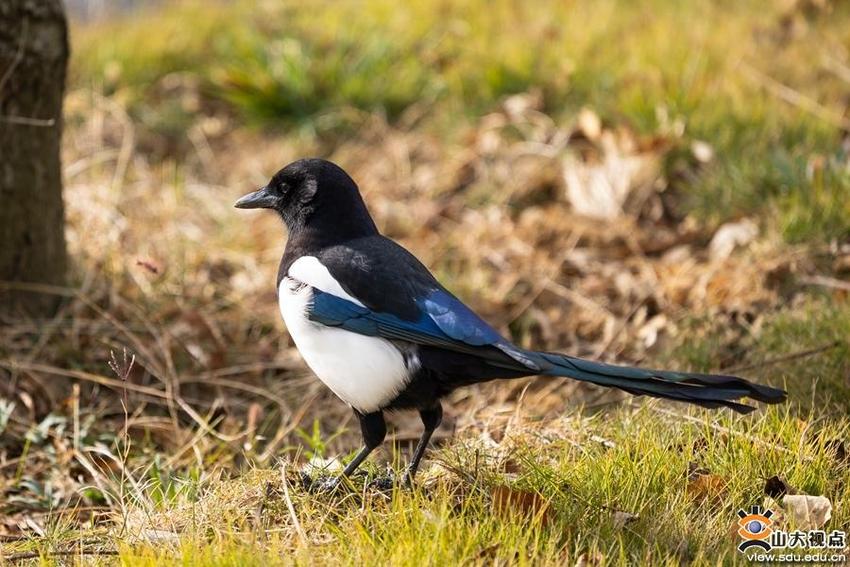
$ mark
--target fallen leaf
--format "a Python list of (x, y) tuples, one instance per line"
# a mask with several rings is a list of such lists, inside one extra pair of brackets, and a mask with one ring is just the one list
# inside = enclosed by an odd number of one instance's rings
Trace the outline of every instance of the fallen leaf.
[(725, 259), (729, 257), (736, 247), (745, 246), (754, 240), (758, 234), (758, 227), (756, 223), (750, 219), (743, 219), (739, 221), (727, 223), (721, 226), (715, 233), (709, 245), (709, 255), (711, 259), (716, 261)]
[(598, 435), (591, 435), (590, 440), (600, 444), (604, 447), (608, 449), (616, 448), (616, 443), (610, 440), (605, 438)]
[(704, 453), (708, 448), (709, 444), (706, 438), (701, 436), (695, 440), (692, 446), (692, 452), (697, 455)]
[(830, 500), (823, 496), (814, 496), (802, 494), (788, 494), (782, 500), (782, 507), (784, 512), (793, 518), (794, 526), (802, 530), (817, 529), (823, 527), (831, 518), (832, 505)]
[(492, 492), (493, 509), (497, 514), (507, 515), (519, 513), (523, 515), (540, 518), (541, 524), (546, 525), (552, 521), (552, 515), (550, 505), (542, 496), (535, 492), (522, 490), (507, 486), (496, 486)]
[(832, 267), (832, 271), (838, 274), (845, 274), (850, 272), (850, 255), (843, 255), (836, 258), (833, 262)]
[(506, 98), (503, 104), (505, 111), (511, 119), (515, 121), (520, 120), (531, 111), (535, 111), (539, 112), (542, 108), (543, 104), (542, 92), (538, 90), (534, 90), (529, 92), (516, 94)]
[(509, 474), (517, 474), (522, 472), (523, 468), (519, 462), (512, 458), (507, 458), (503, 463), (502, 468), (504, 473)]
[(709, 475), (711, 471), (707, 468), (698, 466), (696, 462), (688, 462), (688, 481), (696, 480), (699, 476)]
[(643, 341), (645, 347), (652, 347), (657, 341), (659, 334), (668, 324), (668, 320), (666, 316), (662, 314), (658, 314), (650, 319), (637, 331), (637, 337)]
[(773, 520), (775, 524), (779, 526), (792, 527), (796, 529), (805, 530), (817, 529), (822, 527), (831, 519), (832, 506), (831, 501), (823, 496), (815, 496), (803, 494), (787, 494), (779, 499), (775, 499), (769, 496), (765, 497), (763, 506), (774, 511)]
[(832, 439), (825, 442), (825, 447), (830, 454), (838, 461), (846, 464), (850, 463), (850, 459), (844, 441), (837, 439)]
[(601, 118), (592, 110), (585, 107), (578, 113), (577, 122), (578, 128), (587, 139), (594, 141), (600, 137), (602, 130)]
[(572, 157), (565, 159), (563, 163), (563, 172), (566, 189), (566, 197), (576, 213), (593, 218), (610, 220), (623, 215), (623, 206), (632, 192), (638, 188), (651, 187), (653, 182), (659, 177), (660, 156), (653, 152), (630, 153), (619, 146), (613, 135), (606, 131), (601, 135), (600, 142), (602, 149), (602, 162), (584, 162)]
[(764, 489), (764, 493), (771, 498), (778, 500), (782, 499), (787, 494), (796, 492), (794, 489), (790, 488), (786, 482), (778, 476), (773, 476), (766, 480)]
[(45, 532), (42, 526), (33, 519), (26, 516), (23, 521), (24, 525), (30, 530), (37, 534), (37, 535), (41, 537), (45, 537)]
[(711, 145), (704, 141), (698, 140), (694, 140), (691, 145), (691, 151), (696, 160), (702, 163), (707, 163), (713, 160), (714, 156), (714, 151)]
[(690, 476), (689, 481), (686, 488), (686, 492), (689, 498), (695, 501), (702, 502), (708, 501), (714, 503), (720, 503), (726, 495), (727, 480), (721, 476), (716, 474), (698, 472)]

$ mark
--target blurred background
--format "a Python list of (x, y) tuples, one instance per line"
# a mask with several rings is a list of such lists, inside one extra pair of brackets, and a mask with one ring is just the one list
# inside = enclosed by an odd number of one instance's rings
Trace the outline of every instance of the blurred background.
[[(342, 165), (358, 183), (381, 230), (410, 249), (452, 290), (518, 344), (604, 360), (735, 373), (791, 390), (794, 412), (818, 411), (826, 419), (849, 410), (850, 265), (850, 5), (831, 0), (745, 1), (429, 1), (410, 3), (376, 0), (327, 2), (67, 0), (70, 46), (61, 153), (67, 269), (43, 284), (13, 273), (0, 279), (32, 282), (9, 287), (54, 299), (47, 311), (5, 313), (0, 338), (0, 531), (16, 532), (33, 511), (82, 504), (87, 522), (114, 504), (108, 474), (140, 470), (162, 494), (178, 490), (167, 475), (236, 471), (302, 450), (332, 455), (355, 448), (358, 430), (345, 405), (308, 373), (279, 319), (274, 281), (286, 234), (274, 215), (234, 210), (231, 204), (297, 157), (322, 156)], [(575, 406), (591, 413), (638, 400), (570, 382), (532, 379), (475, 386), (453, 395), (439, 437), (493, 427), (512, 416), (519, 402), (532, 417), (554, 417)], [(394, 439), (403, 448), (419, 436), (418, 418), (401, 414), (393, 417)], [(0, 127), (18, 141), (34, 129), (6, 120)], [(9, 37), (19, 37), (19, 22), (0, 21)]]

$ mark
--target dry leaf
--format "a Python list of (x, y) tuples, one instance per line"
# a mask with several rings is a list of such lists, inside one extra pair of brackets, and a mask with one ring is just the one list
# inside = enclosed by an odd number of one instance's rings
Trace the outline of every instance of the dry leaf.
[(592, 141), (596, 141), (600, 137), (602, 130), (601, 118), (592, 110), (586, 107), (581, 109), (577, 118), (578, 128), (586, 138)]
[(838, 461), (845, 464), (850, 463), (850, 459), (848, 457), (848, 453), (844, 442), (839, 439), (832, 439), (825, 442), (825, 447), (832, 455)]
[(512, 120), (517, 121), (522, 119), (527, 114), (532, 111), (541, 111), (543, 104), (542, 92), (538, 90), (533, 90), (528, 92), (512, 95), (506, 98), (503, 104), (505, 111)]
[(838, 274), (845, 274), (850, 272), (850, 255), (845, 254), (836, 258), (833, 262), (832, 267), (832, 271)]
[(816, 529), (825, 525), (831, 517), (832, 505), (830, 500), (823, 496), (814, 496), (802, 494), (794, 495), (790, 494), (784, 497), (782, 501), (784, 511), (793, 515), (796, 526), (801, 529)]
[(782, 479), (778, 476), (773, 476), (766, 480), (764, 489), (764, 493), (771, 498), (779, 500), (789, 493), (794, 494), (796, 491), (792, 488)]
[(709, 446), (709, 442), (706, 438), (701, 436), (697, 438), (694, 442), (692, 446), (692, 450), (693, 454), (698, 455), (703, 453), (707, 450)]
[(691, 151), (696, 160), (702, 163), (709, 163), (714, 157), (714, 151), (711, 145), (706, 142), (698, 140), (694, 140), (691, 145)]
[(790, 526), (802, 530), (820, 529), (831, 519), (832, 506), (831, 501), (823, 496), (814, 496), (803, 494), (787, 494), (778, 502), (769, 496), (765, 497), (764, 506), (775, 511), (773, 518), (776, 524)]
[(658, 175), (658, 156), (652, 153), (630, 154), (623, 152), (606, 132), (602, 137), (603, 154), (602, 163), (583, 163), (573, 158), (564, 161), (564, 178), (567, 190), (567, 198), (575, 211), (579, 214), (598, 219), (615, 219), (623, 213), (623, 206), (632, 190), (650, 183)]
[(708, 473), (698, 473), (691, 476), (686, 488), (686, 492), (689, 498), (696, 501), (701, 502), (709, 501), (713, 503), (718, 503), (722, 501), (726, 494), (727, 480), (719, 475)]
[(668, 324), (667, 316), (660, 314), (653, 317), (637, 331), (637, 337), (643, 341), (645, 347), (652, 347), (657, 341), (659, 334)]
[(514, 514), (520, 514), (532, 517), (539, 517), (543, 525), (550, 523), (552, 519), (551, 509), (548, 501), (537, 493), (505, 486), (497, 486), (492, 491), (493, 508), (496, 513), (505, 515)]
[(736, 247), (745, 246), (754, 240), (758, 234), (758, 227), (755, 222), (749, 219), (743, 219), (736, 222), (727, 223), (721, 226), (715, 233), (709, 245), (709, 254), (711, 259), (716, 261), (725, 259), (729, 257)]
[(502, 465), (502, 472), (506, 474), (519, 474), (523, 469), (522, 465), (516, 460), (512, 458), (507, 458)]

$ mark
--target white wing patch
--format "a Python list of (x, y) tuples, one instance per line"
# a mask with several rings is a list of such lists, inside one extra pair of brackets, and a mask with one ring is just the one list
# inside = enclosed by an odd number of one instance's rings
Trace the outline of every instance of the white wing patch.
[(346, 292), (339, 283), (330, 273), (328, 269), (315, 257), (311, 256), (303, 256), (294, 262), (290, 267), (288, 273), (289, 277), (325, 292), (352, 302), (361, 307), (366, 307), (363, 303)]
[(309, 320), (306, 315), (315, 288), (364, 306), (361, 302), (344, 291), (325, 266), (315, 257), (305, 256), (294, 262), (280, 284), (279, 291), (280, 309), (288, 330), (307, 365), (337, 396), (360, 412), (367, 413), (382, 409), (402, 391), (409, 381), (414, 367), (409, 368), (401, 351), (389, 341), (323, 325)]

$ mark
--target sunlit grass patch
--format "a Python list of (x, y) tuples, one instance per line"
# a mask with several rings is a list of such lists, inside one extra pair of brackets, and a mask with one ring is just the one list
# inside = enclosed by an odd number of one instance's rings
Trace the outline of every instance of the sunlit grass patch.
[[(588, 418), (576, 413), (545, 423), (511, 420), (499, 441), (483, 442), (480, 432), (470, 431), (434, 452), (415, 490), (397, 488), (388, 494), (366, 487), (364, 477), (356, 477), (353, 488), (331, 495), (304, 490), (294, 473), (297, 465), (289, 463), (285, 490), (281, 468), (249, 471), (236, 479), (207, 481), (196, 498), (176, 494), (170, 506), (142, 515), (133, 513), (116, 542), (123, 564), (142, 565), (176, 562), (202, 565), (324, 563), (368, 563), (418, 565), (425, 559), (436, 564), (507, 562), (525, 564), (573, 564), (581, 557), (614, 565), (695, 563), (713, 564), (742, 562), (733, 528), (737, 509), (763, 502), (765, 481), (776, 474), (803, 493), (825, 495), (834, 504), (829, 529), (848, 525), (847, 461), (835, 452), (835, 441), (847, 439), (848, 423), (842, 419), (828, 422), (796, 416), (785, 408), (774, 408), (746, 417), (689, 410), (676, 405), (652, 403), (639, 409), (626, 408)], [(40, 549), (53, 549), (71, 544), (77, 536), (69, 533)], [(702, 484), (697, 478), (709, 475), (716, 481)]]

